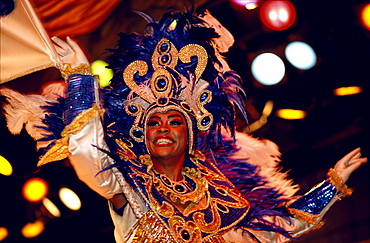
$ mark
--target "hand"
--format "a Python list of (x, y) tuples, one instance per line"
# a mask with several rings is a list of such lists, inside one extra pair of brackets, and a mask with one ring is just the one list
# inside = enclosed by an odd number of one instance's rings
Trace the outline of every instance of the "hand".
[(85, 64), (89, 65), (89, 62), (81, 48), (78, 45), (78, 44), (69, 37), (66, 38), (66, 42), (61, 39), (57, 37), (52, 37), (51, 39), (55, 42), (54, 46), (61, 59), (61, 64), (70, 64), (73, 69), (81, 64)]
[(337, 172), (338, 175), (342, 177), (343, 183), (347, 183), (346, 182), (351, 174), (353, 172), (357, 169), (363, 164), (364, 164), (369, 160), (365, 157), (361, 157), (361, 149), (357, 148), (346, 155), (340, 160), (337, 162), (334, 168)]

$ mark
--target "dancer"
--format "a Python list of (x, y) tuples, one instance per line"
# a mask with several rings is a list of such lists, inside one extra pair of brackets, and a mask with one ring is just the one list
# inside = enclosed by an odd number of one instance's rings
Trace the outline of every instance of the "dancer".
[[(68, 157), (80, 179), (102, 196), (108, 199), (111, 214), (115, 227), (116, 242), (286, 242), (319, 227), (323, 215), (337, 199), (350, 195), (353, 191), (344, 184), (352, 172), (368, 160), (362, 157), (359, 147), (345, 156), (328, 172), (328, 178), (316, 186), (308, 193), (300, 197), (292, 196), (298, 190), (285, 175), (276, 169), (279, 153), (273, 143), (256, 139), (235, 131), (235, 108), (239, 108), (243, 114), (243, 92), (239, 82), (239, 76), (229, 68), (219, 52), (225, 52), (232, 42), (232, 37), (208, 12), (199, 17), (190, 12), (169, 11), (157, 22), (148, 16), (141, 14), (149, 23), (144, 34), (119, 34), (120, 40), (108, 59), (109, 67), (115, 72), (109, 88), (99, 89), (89, 67), (88, 61), (76, 43), (69, 38), (65, 41), (56, 37), (52, 38), (61, 59), (60, 69), (67, 82), (66, 96), (45, 106), (44, 129), (48, 134), (38, 141), (48, 143), (38, 165), (63, 159)], [(11, 104), (12, 90), (3, 90), (2, 94), (8, 97)]]

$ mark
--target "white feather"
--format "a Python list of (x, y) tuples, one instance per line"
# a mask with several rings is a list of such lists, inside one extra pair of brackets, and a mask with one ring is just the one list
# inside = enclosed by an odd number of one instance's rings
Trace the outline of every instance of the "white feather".
[(263, 139), (259, 139), (255, 138), (250, 135), (240, 132), (236, 132), (236, 141), (237, 147), (241, 149), (232, 157), (237, 158), (248, 158), (248, 162), (259, 167), (260, 169), (259, 174), (264, 177), (268, 180), (267, 186), (271, 186), (275, 188), (288, 197), (294, 195), (299, 189), (298, 185), (293, 185), (293, 180), (288, 178), (288, 174), (281, 172), (281, 167), (279, 167), (280, 159), (281, 154), (276, 144), (269, 140)]
[[(3, 107), (8, 129), (11, 133), (15, 135), (20, 134), (20, 133), (24, 127), (28, 133), (35, 141), (43, 137), (43, 134), (47, 134), (47, 131), (40, 129), (35, 126), (45, 126), (42, 122), (42, 120), (45, 116), (45, 111), (40, 107), (46, 105), (47, 105), (47, 101), (55, 101), (55, 97), (54, 93), (60, 95), (65, 88), (59, 85), (53, 84), (49, 87), (45, 86), (43, 94), (45, 95), (37, 95), (35, 94), (23, 95), (19, 93), (8, 88), (0, 88), (0, 95), (7, 97), (7, 101)], [(47, 146), (51, 142), (37, 142), (36, 148), (39, 149)], [(49, 98), (47, 97), (54, 97), (54, 98)]]

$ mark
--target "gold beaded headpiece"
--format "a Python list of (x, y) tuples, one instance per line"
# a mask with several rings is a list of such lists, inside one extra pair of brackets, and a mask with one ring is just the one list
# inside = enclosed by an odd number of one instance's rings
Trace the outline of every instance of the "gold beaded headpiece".
[[(123, 79), (127, 86), (131, 89), (131, 93), (135, 93), (137, 96), (128, 102), (125, 107), (126, 112), (130, 115), (135, 117), (134, 123), (130, 130), (130, 135), (136, 142), (144, 142), (144, 136), (145, 124), (149, 118), (148, 111), (152, 114), (156, 112), (165, 112), (169, 110), (177, 110), (184, 114), (189, 128), (189, 137), (191, 137), (190, 145), (193, 141), (192, 128), (192, 121), (189, 114), (196, 118), (196, 126), (201, 132), (209, 129), (213, 122), (213, 115), (207, 111), (204, 106), (212, 100), (212, 91), (206, 90), (208, 83), (200, 78), (206, 67), (208, 59), (206, 50), (201, 46), (197, 44), (189, 44), (183, 47), (178, 51), (175, 45), (166, 38), (162, 38), (158, 43), (155, 48), (151, 58), (151, 64), (154, 71), (150, 79), (144, 85), (143, 81), (139, 86), (135, 80), (135, 75), (144, 76), (149, 70), (148, 63), (142, 60), (138, 60), (134, 61), (127, 66), (123, 73)], [(190, 63), (193, 58), (197, 58), (197, 64), (193, 75), (189, 75), (193, 80), (188, 79), (176, 71), (176, 67), (179, 62), (186, 63)]]

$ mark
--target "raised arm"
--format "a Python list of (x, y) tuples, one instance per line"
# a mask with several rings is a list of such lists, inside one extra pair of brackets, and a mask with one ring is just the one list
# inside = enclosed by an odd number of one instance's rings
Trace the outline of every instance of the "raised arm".
[(63, 76), (67, 83), (67, 88), (65, 100), (65, 104), (66, 108), (63, 115), (63, 122), (66, 126), (62, 134), (65, 139), (68, 147), (68, 157), (76, 172), (79, 178), (91, 188), (102, 196), (108, 199), (112, 199), (116, 202), (118, 197), (122, 199), (116, 204), (122, 206), (125, 202), (120, 186), (111, 170), (101, 171), (113, 163), (112, 159), (103, 150), (108, 150), (104, 140), (104, 132), (101, 121), (101, 117), (102, 111), (99, 106), (98, 97), (98, 88), (90, 69), (88, 60), (81, 49), (76, 42), (69, 38), (64, 41), (56, 37), (52, 38), (60, 58), (60, 62), (58, 66)]

